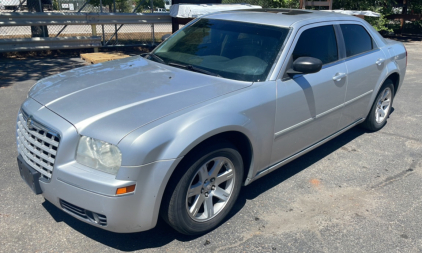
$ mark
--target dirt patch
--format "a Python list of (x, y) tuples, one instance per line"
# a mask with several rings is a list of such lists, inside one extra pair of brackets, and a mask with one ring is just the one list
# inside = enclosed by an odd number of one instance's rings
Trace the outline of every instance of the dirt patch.
[(416, 150), (422, 148), (422, 143), (414, 140), (410, 140), (405, 143), (406, 147), (411, 148), (409, 149), (414, 149)]
[(371, 213), (379, 204), (377, 193), (371, 190), (365, 190), (357, 188), (333, 188), (329, 189), (325, 188), (321, 181), (317, 179), (311, 179), (310, 184), (314, 186), (312, 194), (304, 195), (291, 204), (283, 209), (277, 209), (274, 213), (268, 214), (260, 218), (260, 226), (245, 233), (241, 241), (232, 245), (216, 249), (217, 252), (223, 250), (236, 247), (256, 236), (270, 236), (279, 235), (285, 233), (305, 231), (310, 231), (314, 233), (319, 237), (320, 235), (319, 231), (323, 228), (335, 224), (343, 224), (352, 225), (356, 219), (363, 219), (376, 217)]
[(285, 210), (280, 210), (264, 218), (267, 223), (265, 229), (267, 234), (269, 233), (274, 234), (302, 230), (310, 230), (316, 232), (324, 227), (334, 223), (350, 223), (357, 217), (364, 217), (371, 216), (371, 211), (377, 206), (377, 196), (373, 191), (369, 191), (356, 188), (339, 188), (335, 189), (326, 189), (322, 191), (317, 191), (312, 194), (304, 196), (300, 198)]

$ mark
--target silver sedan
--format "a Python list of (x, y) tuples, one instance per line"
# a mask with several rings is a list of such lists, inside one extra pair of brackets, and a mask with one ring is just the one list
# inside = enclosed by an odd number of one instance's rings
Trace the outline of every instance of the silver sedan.
[(166, 40), (151, 53), (111, 62), (103, 63), (72, 70), (40, 80), (30, 91), (18, 114), (16, 131), (19, 169), (22, 177), (32, 190), (77, 219), (107, 230), (123, 233), (148, 230), (155, 226), (159, 215), (180, 233), (199, 234), (212, 230), (222, 222), (233, 206), (241, 188), (357, 125), (376, 132), (386, 124), (395, 95), (399, 90), (405, 75), (407, 60), (407, 52), (401, 43), (384, 39), (364, 20), (350, 16), (307, 10), (262, 9), (224, 12), (207, 15), (193, 21)]

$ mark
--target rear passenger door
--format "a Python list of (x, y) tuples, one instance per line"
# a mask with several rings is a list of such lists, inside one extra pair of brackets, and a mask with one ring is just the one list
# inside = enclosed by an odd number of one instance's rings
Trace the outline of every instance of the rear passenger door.
[(376, 85), (382, 77), (381, 76), (385, 65), (385, 55), (378, 47), (368, 31), (360, 23), (341, 23), (339, 26), (344, 41), (346, 57), (346, 64), (348, 71), (348, 81), (345, 101), (345, 105), (340, 123), (340, 127), (344, 127), (358, 120), (367, 116), (370, 99)]
[(296, 153), (330, 135), (337, 131), (345, 96), (347, 80), (347, 70), (344, 61), (341, 59), (334, 26), (326, 23), (304, 26), (298, 31), (287, 56), (287, 69), (291, 68), (292, 62), (303, 55), (320, 59), (324, 65), (319, 72), (310, 74), (300, 74), (292, 76), (285, 74), (277, 81), (277, 90), (275, 132), (272, 156), (271, 160), (274, 163), (284, 159)]

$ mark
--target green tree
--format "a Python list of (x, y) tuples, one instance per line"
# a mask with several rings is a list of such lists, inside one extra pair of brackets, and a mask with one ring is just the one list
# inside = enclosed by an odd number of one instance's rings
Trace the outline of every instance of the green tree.
[[(151, 4), (150, 0), (144, 0), (146, 1), (140, 0), (135, 0), (134, 2), (136, 7), (141, 2), (142, 2), (141, 6), (138, 8), (137, 12), (142, 12), (146, 10), (150, 10), (151, 8)], [(154, 9), (159, 8), (164, 8), (164, 1), (162, 0), (153, 0), (153, 5)]]
[(102, 2), (102, 5), (106, 7), (109, 11), (110, 12), (114, 12), (114, 1), (115, 1), (116, 7), (116, 12), (127, 13), (132, 11), (132, 10), (131, 6), (132, 2), (131, 0), (102, 0), (103, 1), (97, 0), (91, 0), (90, 3), (91, 5), (99, 7), (101, 2)]
[(110, 12), (113, 12), (113, 0), (101, 0), (103, 1), (97, 0), (91, 0), (90, 3), (91, 5), (99, 7), (102, 2), (102, 5), (108, 8)]
[(52, 6), (53, 8), (53, 10), (59, 10), (58, 0), (57, 2), (57, 0), (53, 0)]
[(116, 10), (119, 12), (124, 13), (128, 13), (132, 12), (132, 6), (131, 8), (132, 2), (133, 1), (125, 0), (116, 0)]
[(300, 1), (298, 0), (270, 0), (271, 3), (270, 4), (272, 8), (299, 8)]

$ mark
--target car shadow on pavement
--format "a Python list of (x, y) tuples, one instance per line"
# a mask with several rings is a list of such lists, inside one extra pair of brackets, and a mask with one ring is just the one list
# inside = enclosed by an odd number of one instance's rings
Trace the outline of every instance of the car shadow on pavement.
[[(67, 214), (46, 200), (43, 204), (44, 208), (52, 215), (56, 222), (64, 222), (72, 228), (82, 234), (98, 242), (118, 250), (125, 251), (133, 251), (164, 246), (174, 240), (183, 241), (191, 241), (201, 236), (188, 236), (178, 233), (163, 221), (160, 218), (156, 227), (148, 231), (128, 234), (122, 234), (110, 232), (87, 224)], [(246, 200), (252, 200), (274, 187), (317, 162), (361, 135), (367, 133), (362, 128), (355, 127), (321, 146), (271, 173), (271, 176), (265, 176), (248, 186), (243, 188), (232, 210), (226, 218), (225, 222), (234, 216), (245, 206)]]
[(66, 71), (72, 69), (79, 67), (85, 66), (84, 62), (78, 58), (70, 58), (66, 57), (62, 58), (50, 57), (36, 57), (38, 58), (8, 59), (0, 59), (0, 88), (10, 86), (17, 82), (32, 80), (38, 80), (45, 77)]

